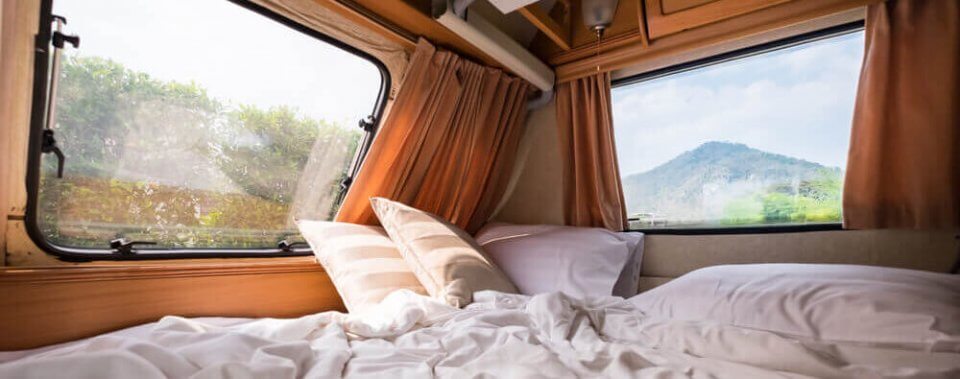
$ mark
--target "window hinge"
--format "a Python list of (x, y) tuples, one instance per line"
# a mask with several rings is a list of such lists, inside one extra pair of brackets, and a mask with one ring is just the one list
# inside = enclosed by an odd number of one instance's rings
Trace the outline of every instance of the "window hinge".
[(134, 249), (135, 245), (156, 245), (156, 242), (146, 241), (128, 241), (123, 238), (119, 238), (110, 241), (110, 246), (114, 251), (116, 253), (122, 255), (134, 255), (135, 253)]
[(371, 133), (374, 131), (376, 124), (376, 119), (371, 115), (365, 118), (360, 120), (358, 126), (366, 132)]

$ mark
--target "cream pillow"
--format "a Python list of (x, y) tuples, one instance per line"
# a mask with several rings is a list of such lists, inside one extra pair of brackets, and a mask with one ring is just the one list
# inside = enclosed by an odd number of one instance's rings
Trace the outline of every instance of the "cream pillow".
[(505, 275), (466, 232), (434, 215), (391, 200), (376, 197), (371, 199), (372, 208), (390, 237), (396, 244), (401, 254), (429, 294), (455, 307), (462, 307), (472, 302), (473, 293), (482, 290), (494, 290), (506, 293), (517, 293), (516, 288)]
[(311, 247), (317, 259), (327, 272), (349, 312), (360, 312), (378, 303), (390, 293), (399, 289), (406, 289), (426, 295), (427, 293), (401, 256), (394, 244), (381, 227), (325, 221), (299, 220), (298, 225), (302, 234)]

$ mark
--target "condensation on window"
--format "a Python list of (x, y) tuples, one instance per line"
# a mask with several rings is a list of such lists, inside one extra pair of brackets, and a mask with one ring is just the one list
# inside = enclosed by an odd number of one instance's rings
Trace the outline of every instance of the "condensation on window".
[(858, 31), (797, 46), (614, 88), (612, 96), (615, 135), (626, 206), (631, 228), (706, 228), (773, 225), (840, 223), (842, 190), (856, 88), (863, 54), (863, 31)]
[(355, 121), (372, 114), (383, 78), (373, 63), (224, 0), (134, 0), (119, 2), (108, 0), (55, 0), (53, 13), (67, 17), (69, 30), (82, 36), (81, 48), (66, 50), (61, 61), (54, 131), (67, 160), (63, 178), (57, 178), (55, 160), (44, 156), (38, 200), (39, 227), (48, 240), (60, 246), (103, 248), (114, 238), (156, 242), (155, 248), (275, 248), (280, 240), (301, 241), (294, 219), (330, 220), (336, 212), (341, 187), (363, 135)]

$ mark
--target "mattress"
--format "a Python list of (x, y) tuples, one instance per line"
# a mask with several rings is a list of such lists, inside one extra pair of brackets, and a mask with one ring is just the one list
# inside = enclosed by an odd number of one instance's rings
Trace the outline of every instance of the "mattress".
[(476, 294), (474, 303), (460, 310), (407, 290), (395, 291), (369, 312), (354, 314), (327, 312), (289, 319), (188, 318), (169, 316), (153, 323), (77, 341), (33, 350), (0, 353), (0, 377), (95, 377), (178, 378), (263, 377), (267, 378), (412, 377), (602, 377), (789, 378), (826, 377), (960, 378), (960, 353), (919, 351), (885, 348), (858, 343), (820, 344), (799, 341), (771, 332), (706, 322), (677, 321), (649, 316), (626, 300), (616, 297), (577, 299), (558, 293), (527, 296), (484, 291)]

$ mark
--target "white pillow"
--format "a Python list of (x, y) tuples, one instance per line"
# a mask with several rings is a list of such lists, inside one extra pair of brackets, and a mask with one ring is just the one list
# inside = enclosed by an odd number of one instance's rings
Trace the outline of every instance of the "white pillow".
[(650, 316), (682, 320), (710, 321), (737, 326), (771, 331), (806, 340), (830, 342), (845, 342), (931, 351), (960, 352), (960, 276), (894, 268), (830, 264), (747, 264), (716, 266), (700, 269), (629, 299), (639, 310)]
[(589, 228), (547, 225), (517, 225), (494, 223), (487, 225), (477, 233), (476, 240), (523, 294), (529, 295), (559, 291), (575, 297), (618, 295), (624, 298), (636, 294), (643, 248), (642, 233), (617, 233), (601, 228)]
[(347, 310), (352, 313), (362, 312), (373, 307), (389, 294), (399, 289), (406, 289), (422, 294), (428, 293), (403, 259), (393, 242), (380, 227), (337, 222), (301, 220), (297, 222), (303, 237), (307, 240), (319, 262), (324, 268), (342, 299)]

